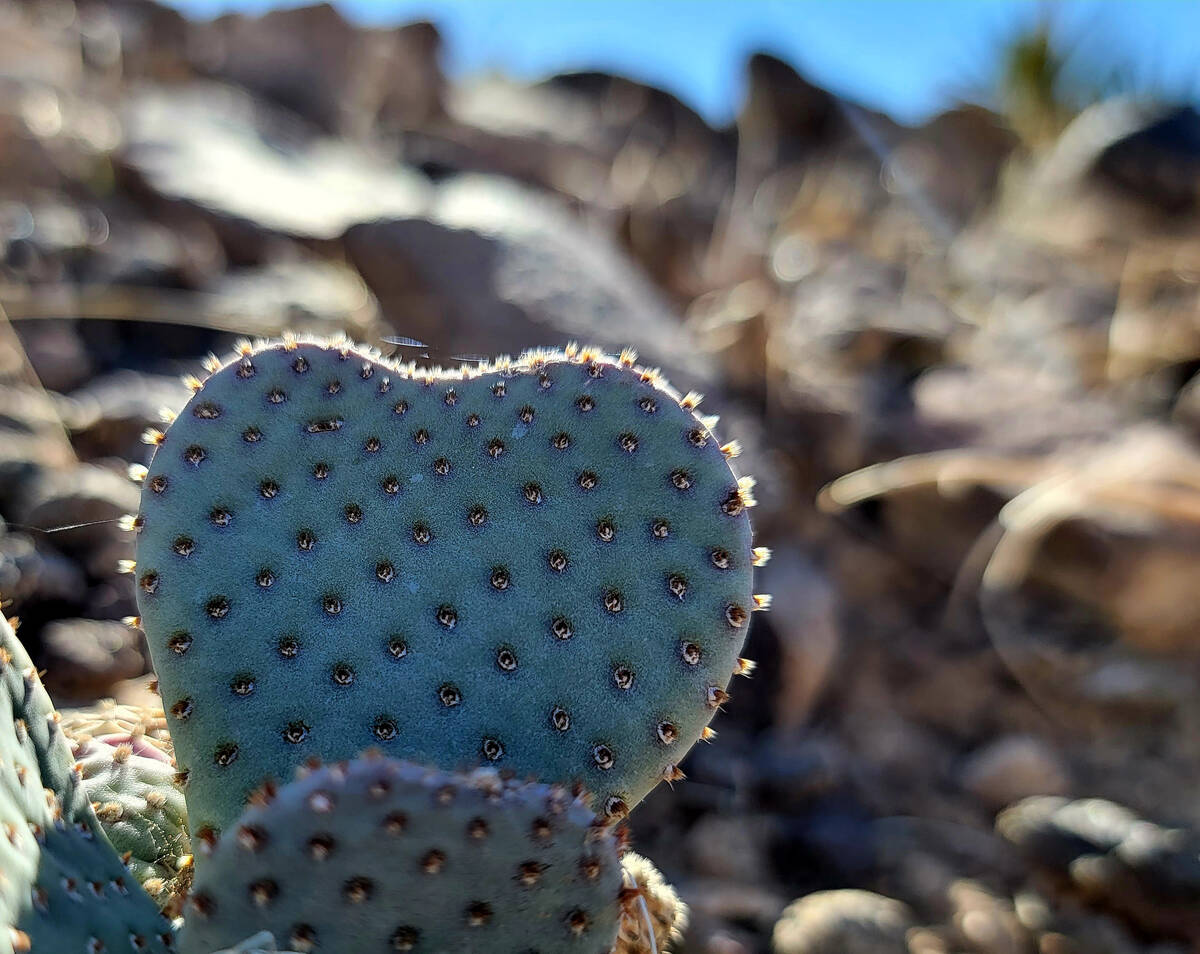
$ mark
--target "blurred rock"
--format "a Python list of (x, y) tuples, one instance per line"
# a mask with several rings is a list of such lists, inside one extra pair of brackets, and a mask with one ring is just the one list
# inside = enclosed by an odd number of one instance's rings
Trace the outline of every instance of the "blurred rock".
[(39, 550), (32, 538), (24, 533), (6, 532), (0, 534), (0, 599), (11, 602), (12, 610), (19, 613), (27, 613), (32, 605), (46, 603), (58, 606), (82, 603), (87, 585), (83, 574), (77, 565), (48, 547)]
[[(947, 341), (957, 328), (956, 318), (934, 296), (910, 287), (906, 270), (836, 244), (814, 246), (812, 263), (776, 304), (766, 307), (765, 377), (779, 411), (796, 422), (790, 430), (799, 444), (820, 449), (806, 465), (816, 471), (819, 481), (872, 460), (893, 455), (898, 447), (932, 447), (934, 434), (915, 413), (911, 386), (922, 372), (947, 361)], [(705, 326), (719, 334), (721, 325), (708, 321)]]
[(120, 620), (138, 615), (139, 611), (129, 577), (113, 575), (110, 570), (111, 563), (107, 562), (111, 557), (117, 560), (133, 557), (133, 547), (128, 541), (119, 541), (97, 550), (98, 556), (89, 561), (90, 565), (100, 564), (97, 569), (110, 572), (96, 574), (109, 577), (92, 585), (88, 590), (88, 597), (82, 612), (89, 618), (105, 620)]
[(794, 732), (784, 733), (774, 732), (767, 734), (759, 748), (755, 774), (759, 788), (757, 796), (766, 807), (794, 814), (801, 814), (815, 803), (830, 796), (845, 802), (844, 792), (854, 772), (853, 758), (837, 739), (815, 731), (804, 733)]
[(1120, 298), (1111, 316), (1108, 338), (1109, 351), (1106, 369), (1109, 379), (1123, 384), (1128, 392), (1128, 402), (1137, 409), (1160, 414), (1178, 400), (1177, 391), (1195, 371), (1193, 360), (1200, 347), (1200, 331), (1188, 319), (1200, 306), (1200, 285), (1197, 281), (1196, 267), (1200, 262), (1200, 248), (1194, 240), (1168, 257), (1155, 250), (1132, 249), (1120, 288)]
[(9, 385), (0, 383), (0, 513), (10, 516), (14, 514), (19, 499), (27, 493), (29, 485), (44, 473), (74, 464), (74, 456), (52, 400), (41, 388), (20, 384)]
[(962, 785), (978, 797), (984, 804), (997, 809), (1029, 796), (1040, 795), (1063, 795), (1070, 789), (1069, 772), (1059, 755), (1042, 740), (1027, 736), (1005, 736), (997, 739), (970, 754), (960, 769)]
[(775, 820), (770, 850), (775, 876), (792, 892), (816, 890), (830, 885), (863, 884), (872, 878), (877, 869), (879, 845), (871, 826), (872, 808), (855, 785), (847, 783), (817, 796), (795, 797), (791, 814)]
[(85, 300), (98, 295), (108, 286), (130, 287), (142, 289), (189, 290), (206, 287), (218, 279), (228, 264), (216, 230), (197, 216), (191, 217), (168, 213), (159, 219), (149, 217), (126, 197), (121, 201), (106, 203), (108, 235), (76, 263), (75, 270)]
[(139, 462), (146, 452), (140, 438), (147, 427), (161, 424), (160, 409), (178, 411), (192, 395), (179, 377), (148, 374), (126, 370), (92, 378), (90, 383), (59, 402), (63, 419), (71, 434), (72, 443), (83, 459), (117, 457)]
[[(1183, 106), (1149, 106), (1116, 100), (1105, 104), (1093, 112), (1105, 114), (1109, 121), (1109, 138), (1092, 142), (1096, 152), (1088, 173), (1106, 186), (1132, 196), (1140, 203), (1146, 203), (1169, 215), (1196, 212), (1200, 182), (1200, 115), (1194, 108)], [(1091, 120), (1090, 115), (1077, 120), (1082, 126)]]
[(955, 230), (968, 222), (992, 201), (1004, 167), (1019, 142), (1000, 116), (983, 107), (964, 105), (937, 115), (908, 135), (903, 135), (889, 156), (884, 169), (885, 183), (893, 193), (914, 203), (927, 203), (926, 216), (936, 216), (944, 233)]
[(1165, 941), (1145, 943), (1135, 937), (1126, 926), (1110, 915), (1098, 913), (1071, 899), (1051, 899), (1036, 890), (1024, 889), (1014, 896), (1014, 909), (1022, 925), (1037, 936), (1039, 954), (1183, 954), (1187, 950), (1183, 945)]
[(685, 301), (708, 288), (707, 262), (714, 249), (714, 239), (735, 184), (736, 142), (730, 130), (713, 130), (697, 112), (669, 92), (623, 77), (597, 72), (575, 72), (552, 77), (534, 87), (538, 92), (567, 97), (574, 115), (588, 118), (585, 128), (592, 152), (609, 171), (600, 178), (605, 190), (598, 196), (587, 196), (588, 164), (577, 162), (560, 165), (559, 180), (566, 180), (568, 194), (582, 194), (598, 207), (616, 209), (615, 230), (635, 260), (665, 290)]
[(969, 949), (984, 954), (1024, 954), (1030, 949), (1031, 939), (1016, 914), (1012, 903), (1007, 899), (999, 897), (977, 882), (959, 881), (950, 887), (949, 898), (954, 909), (953, 922), (962, 940)]
[(148, 88), (126, 102), (126, 142), (120, 160), (161, 197), (191, 203), (210, 212), (244, 222), (259, 229), (318, 239), (333, 239), (355, 222), (417, 214), (427, 202), (427, 186), (423, 177), (362, 146), (319, 136), (294, 117), (270, 110), (235, 88), (208, 84)]
[(829, 580), (799, 551), (789, 549), (773, 551), (771, 560), (761, 575), (763, 582), (755, 585), (773, 594), (772, 628), (779, 634), (779, 658), (775, 666), (779, 682), (773, 723), (783, 732), (798, 729), (805, 723), (817, 703), (836, 662), (842, 641), (837, 612), (837, 596)]
[(1121, 242), (1179, 232), (1197, 211), (1197, 183), (1200, 179), (1200, 115), (1191, 107), (1128, 96), (1101, 101), (1080, 112), (1025, 181), (1013, 183), (1005, 211), (1026, 235), (1053, 222), (1053, 228), (1044, 233), (1052, 243), (1079, 249), (1108, 237)]
[(1126, 808), (1101, 799), (1072, 800), (1040, 796), (1019, 802), (999, 815), (996, 830), (1053, 879), (1058, 890), (1102, 906), (1126, 918), (1147, 931), (1164, 933), (1195, 945), (1200, 941), (1200, 833), (1189, 829), (1164, 827), (1141, 818)]
[(42, 650), (40, 658), (46, 670), (45, 683), (56, 699), (80, 702), (111, 694), (116, 683), (146, 673), (147, 665), (140, 648), (141, 635), (121, 622), (79, 619), (53, 622), (43, 629), (41, 636)]
[(792, 903), (785, 911), (772, 932), (772, 949), (778, 954), (908, 954), (906, 935), (914, 926), (912, 911), (900, 902), (865, 891), (844, 889), (811, 894)]
[(786, 898), (768, 888), (720, 880), (702, 879), (690, 884), (682, 896), (696, 920), (689, 926), (693, 929), (700, 926), (699, 922), (708, 921), (711, 933), (717, 933), (713, 928), (714, 923), (723, 923), (727, 926), (738, 923), (753, 925), (758, 931), (768, 931), (778, 918), (786, 902)]
[(67, 391), (86, 381), (91, 375), (90, 359), (81, 340), (69, 323), (58, 321), (34, 322), (23, 327), (21, 334), (22, 344), (33, 370), (44, 387), (57, 391)]
[(1068, 444), (1099, 443), (1128, 418), (1117, 405), (1049, 374), (1044, 374), (1015, 362), (1007, 363), (989, 361), (985, 366), (944, 366), (924, 372), (913, 385), (912, 392), (918, 413), (930, 426), (951, 440), (978, 446), (981, 451), (1014, 451), (1024, 453), (1044, 453)]
[(655, 290), (606, 240), (582, 227), (551, 201), (501, 180), (466, 176), (438, 188), (429, 216), (358, 225), (347, 232), (344, 240), (351, 259), (378, 298), (385, 316), (398, 333), (428, 343), (443, 362), (458, 354), (516, 354), (529, 347), (560, 346), (571, 340), (600, 345), (612, 350), (635, 346), (643, 363), (664, 368), (673, 384), (683, 389), (712, 383), (714, 368), (685, 329), (679, 325)]
[(688, 832), (687, 839), (690, 868), (700, 876), (747, 884), (763, 880), (768, 872), (765, 848), (770, 831), (755, 818), (721, 816), (713, 815), (703, 819)]
[(193, 25), (179, 10), (155, 0), (113, 0), (109, 3), (120, 38), (121, 59), (124, 75), (134, 80), (178, 81), (191, 75), (188, 48)]
[(9, 532), (5, 530), (0, 536), (0, 594), (18, 605), (36, 591), (42, 571), (42, 563), (31, 539), (23, 534)]
[(899, 815), (877, 820), (872, 826), (872, 839), (878, 847), (877, 890), (908, 903), (938, 923), (949, 920), (954, 909), (953, 896), (954, 886), (965, 879), (984, 885), (993, 892), (1004, 886), (1019, 882), (1026, 874), (1027, 864), (1005, 841), (989, 828), (987, 820), (971, 818), (958, 822), (934, 815), (933, 811), (946, 812), (946, 805), (941, 805), (920, 815)]
[(422, 126), (442, 114), (443, 79), (438, 63), (441, 41), (435, 26), (423, 22), (390, 29), (365, 29), (351, 25), (331, 3), (316, 4), (270, 11), (256, 18), (232, 13), (194, 27), (192, 40), (201, 69), (215, 77), (248, 90), (308, 119), (325, 132), (359, 138), (379, 130), (390, 131)]
[(734, 184), (735, 142), (731, 132), (714, 130), (692, 109), (671, 94), (625, 77), (593, 72), (560, 74), (538, 83), (523, 84), (498, 76), (483, 77), (453, 88), (447, 107), (458, 128), (406, 138), (406, 155), (436, 164), (443, 171), (495, 172), (572, 197), (605, 218), (635, 259), (666, 292), (684, 301), (707, 289), (706, 261), (712, 249), (714, 234)]
[[(747, 66), (749, 90), (738, 119), (739, 132), (755, 155), (754, 162), (764, 168), (777, 167), (818, 154), (843, 151), (855, 158), (873, 157), (871, 147), (856, 130), (855, 121), (849, 114), (854, 107), (804, 78), (788, 64), (770, 55), (759, 53), (751, 58)], [(882, 124), (881, 131), (892, 134), (898, 127), (880, 113), (869, 114), (869, 119)]]
[(69, 470), (46, 474), (28, 490), (14, 512), (15, 520), (22, 525), (53, 534), (55, 546), (67, 554), (89, 556), (88, 571), (99, 577), (111, 576), (116, 570), (116, 555), (111, 561), (98, 555), (110, 545), (119, 545), (123, 551), (128, 548), (127, 536), (116, 526), (120, 516), (138, 511), (140, 489), (123, 475), (107, 468), (88, 464), (82, 464)]
[(56, 24), (41, 22), (33, 5), (12, 5), (5, 10), (5, 15), (0, 23), (0, 38), (6, 51), (6, 75), (25, 80), (39, 82), (48, 86), (69, 85), (77, 81), (82, 70), (78, 48), (74, 46), (70, 20)]

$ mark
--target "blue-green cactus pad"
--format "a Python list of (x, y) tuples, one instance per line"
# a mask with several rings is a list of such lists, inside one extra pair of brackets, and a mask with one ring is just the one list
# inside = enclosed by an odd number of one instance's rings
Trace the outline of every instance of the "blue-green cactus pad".
[(479, 769), (462, 776), (369, 754), (351, 763), (315, 769), (249, 807), (208, 853), (199, 867), (179, 946), (187, 954), (205, 954), (234, 943), (253, 930), (264, 929), (295, 951), (411, 951), (425, 954), (610, 954), (617, 932), (622, 884), (618, 839), (610, 827), (596, 827), (592, 810), (561, 787), (502, 782), (495, 770)]
[(173, 949), (172, 928), (124, 865), (96, 823), (50, 701), (26, 653), (6, 620), (0, 618), (0, 954), (28, 951), (35, 953), (165, 952)]
[(179, 865), (182, 858), (190, 854), (186, 807), (182, 792), (175, 786), (175, 767), (151, 745), (140, 743), (143, 755), (119, 737), (85, 739), (74, 746), (74, 755), (95, 814), (110, 842), (127, 859), (126, 863), (132, 875), (161, 906), (171, 903), (175, 894), (181, 894), (185, 887), (180, 875)]
[(614, 815), (631, 806), (677, 766), (722, 702), (748, 628), (753, 557), (746, 496), (706, 423), (655, 374), (589, 352), (536, 354), (481, 369), (426, 376), (345, 347), (288, 343), (245, 351), (206, 380), (163, 437), (149, 465), (138, 522), (138, 600), (186, 787), (193, 836), (230, 824), (263, 777), (285, 778), (309, 756), (334, 762), (377, 744), (389, 755), (453, 770), (485, 764), (544, 781), (580, 782)]

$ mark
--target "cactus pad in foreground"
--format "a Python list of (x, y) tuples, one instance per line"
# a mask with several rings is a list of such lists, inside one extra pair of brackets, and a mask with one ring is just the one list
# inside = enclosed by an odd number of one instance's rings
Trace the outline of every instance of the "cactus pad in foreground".
[(679, 777), (678, 764), (725, 699), (753, 607), (749, 484), (736, 478), (707, 423), (654, 373), (592, 352), (536, 353), (481, 369), (427, 375), (342, 346), (289, 342), (242, 352), (202, 383), (165, 435), (151, 434), (154, 450), (136, 519), (138, 599), (186, 789), (193, 836), (216, 833), (238, 818), (247, 794), (267, 776), (284, 779), (309, 756), (336, 762), (375, 744), (389, 755), (452, 770), (485, 764), (544, 781), (582, 782), (609, 816), (620, 816), (661, 780)]
[(175, 767), (159, 749), (145, 742), (145, 736), (100, 736), (75, 743), (73, 749), (91, 805), (107, 837), (120, 854), (129, 856), (126, 863), (132, 875), (163, 908), (176, 914), (191, 878), (186, 859), (191, 854), (184, 797), (174, 783)]
[(113, 951), (161, 952), (173, 949), (170, 926), (124, 866), (93, 817), (55, 713), (29, 659), (6, 620), (0, 619), (0, 954), (16, 952), (92, 952)]
[(242, 939), (248, 931), (262, 927), (294, 951), (343, 950), (351, 938), (356, 951), (381, 951), (609, 954), (616, 936), (622, 879), (617, 840), (610, 827), (593, 827), (594, 813), (560, 786), (503, 783), (495, 770), (479, 769), (467, 775), (444, 773), (370, 753), (350, 763), (303, 771), (296, 781), (256, 800), (215, 844), (199, 867), (180, 944), (184, 952), (204, 954)]

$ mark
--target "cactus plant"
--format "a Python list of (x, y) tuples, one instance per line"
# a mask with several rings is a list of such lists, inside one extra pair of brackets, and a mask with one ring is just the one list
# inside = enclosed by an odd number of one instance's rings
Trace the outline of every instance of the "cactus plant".
[(596, 827), (594, 813), (560, 786), (506, 783), (493, 768), (458, 776), (369, 753), (350, 763), (306, 770), (293, 782), (257, 798), (235, 824), (211, 846), (198, 874), (179, 945), (186, 954), (204, 954), (244, 936), (248, 928), (263, 927), (297, 950), (330, 949), (352, 936), (355, 950), (521, 951), (609, 953), (616, 937), (622, 879), (618, 839), (611, 828)]
[(173, 950), (176, 932), (138, 882), (151, 887), (166, 911), (177, 915), (189, 878), (188, 815), (200, 860), (181, 944), (190, 953), (272, 951), (281, 937), (297, 952), (376, 944), (380, 949), (567, 951), (622, 954), (663, 951), (687, 912), (648, 861), (624, 852), (621, 817), (659, 781), (682, 777), (677, 764), (727, 698), (728, 678), (751, 669), (739, 656), (750, 610), (767, 606), (748, 587), (766, 552), (750, 546), (751, 481), (736, 479), (697, 404), (625, 354), (615, 360), (586, 349), (531, 353), (482, 368), (418, 373), (351, 346), (283, 340), (214, 364), (170, 433), (156, 432), (140, 513), (123, 523), (139, 533), (138, 597), (168, 710), (104, 706), (71, 714), (67, 735), (12, 629), (0, 620), (0, 921), (0, 951)]
[(98, 952), (107, 950), (168, 951), (172, 944), (171, 926), (125, 868), (97, 823), (51, 703), (25, 651), (8, 622), (0, 618), (0, 833), (0, 950), (0, 954), (24, 951)]
[(696, 395), (680, 395), (628, 353), (615, 360), (586, 349), (532, 353), (476, 369), (421, 373), (351, 346), (287, 340), (242, 351), (203, 382), (167, 432), (148, 435), (155, 446), (136, 519), (138, 598), (197, 837), (213, 837), (239, 818), (247, 796), (267, 777), (285, 780), (308, 757), (342, 761), (375, 744), (389, 755), (453, 771), (485, 764), (542, 780), (583, 783), (608, 818), (619, 818), (660, 780), (682, 777), (677, 765), (726, 699), (729, 677), (748, 668), (738, 656), (751, 610), (764, 603), (751, 592), (752, 567), (764, 557), (750, 546), (750, 481), (736, 479), (708, 421), (695, 415)]
[(190, 853), (186, 809), (182, 792), (174, 785), (174, 767), (156, 747), (144, 744), (140, 752), (134, 746), (146, 736), (117, 736), (88, 739), (74, 744), (73, 752), (95, 814), (111, 843), (123, 855), (130, 872), (167, 913), (177, 914), (190, 881)]
[(112, 743), (120, 737), (132, 744), (136, 753), (155, 757), (145, 746), (152, 746), (173, 764), (173, 751), (162, 706), (155, 707), (117, 703), (111, 699), (102, 699), (90, 706), (60, 710), (62, 731), (72, 744), (86, 741), (99, 736)]

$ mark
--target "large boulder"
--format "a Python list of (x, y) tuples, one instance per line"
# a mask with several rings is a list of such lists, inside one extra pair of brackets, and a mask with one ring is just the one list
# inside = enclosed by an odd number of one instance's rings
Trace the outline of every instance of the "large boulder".
[(459, 177), (439, 187), (425, 215), (383, 220), (350, 228), (344, 239), (349, 256), (378, 298), (385, 316), (400, 334), (428, 343), (443, 362), (464, 351), (476, 354), (516, 353), (533, 346), (558, 346), (574, 339), (617, 350), (630, 345), (638, 350), (643, 361), (664, 368), (676, 385), (703, 387), (713, 381), (712, 365), (648, 281), (603, 237), (592, 232), (549, 199), (505, 181), (484, 177)]

